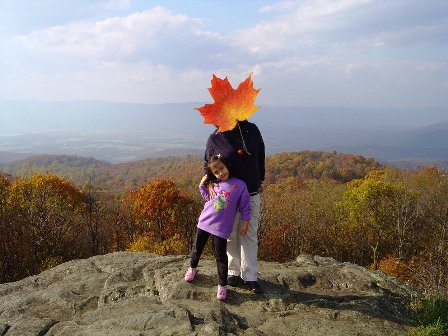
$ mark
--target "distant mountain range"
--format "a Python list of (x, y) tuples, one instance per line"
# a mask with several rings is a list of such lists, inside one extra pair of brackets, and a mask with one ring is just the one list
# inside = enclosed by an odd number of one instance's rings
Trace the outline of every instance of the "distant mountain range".
[[(210, 125), (204, 125), (202, 117), (193, 108), (203, 106), (203, 102), (176, 104), (161, 104), (157, 105), (97, 102), (56, 102), (4, 101), (0, 104), (0, 163), (38, 154), (60, 154), (84, 156), (112, 162), (122, 162), (150, 157), (160, 157), (170, 155), (201, 154), (207, 137), (215, 128)], [(274, 153), (307, 150), (319, 150), (352, 153), (375, 158), (380, 161), (411, 166), (433, 164), (448, 166), (448, 108), (381, 109), (313, 107), (285, 107), (263, 106), (250, 120), (256, 122), (262, 131), (268, 153)]]

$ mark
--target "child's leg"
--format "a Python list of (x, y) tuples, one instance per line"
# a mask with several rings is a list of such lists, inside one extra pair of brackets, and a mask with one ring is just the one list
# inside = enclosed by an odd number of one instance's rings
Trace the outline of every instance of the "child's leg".
[(208, 239), (210, 235), (211, 234), (207, 232), (198, 228), (196, 232), (196, 237), (193, 246), (191, 254), (190, 266), (191, 268), (195, 268), (197, 267), (202, 253), (204, 249)]
[(227, 239), (221, 238), (213, 235), (212, 246), (217, 265), (218, 276), (219, 280), (219, 285), (223, 286), (227, 286), (228, 266), (228, 259), (226, 249), (227, 251)]

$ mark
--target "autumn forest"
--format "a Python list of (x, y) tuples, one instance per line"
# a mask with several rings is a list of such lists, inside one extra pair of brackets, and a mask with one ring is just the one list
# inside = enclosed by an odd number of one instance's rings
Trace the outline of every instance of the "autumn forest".
[[(315, 254), (357, 264), (388, 273), (402, 280), (429, 290), (448, 292), (448, 172), (429, 167), (413, 170), (406, 170), (383, 166), (374, 160), (356, 155), (331, 152), (304, 151), (269, 155), (266, 161), (266, 178), (262, 194), (262, 215), (259, 234), (259, 255), (262, 260), (282, 262), (295, 259), (299, 254)], [(35, 274), (69, 260), (122, 250), (154, 252), (160, 254), (189, 254), (199, 213), (203, 204), (196, 187), (202, 174), (202, 159), (196, 156), (159, 158), (118, 164), (113, 164), (80, 157), (45, 155), (1, 165), (0, 178), (0, 282), (10, 282)]]

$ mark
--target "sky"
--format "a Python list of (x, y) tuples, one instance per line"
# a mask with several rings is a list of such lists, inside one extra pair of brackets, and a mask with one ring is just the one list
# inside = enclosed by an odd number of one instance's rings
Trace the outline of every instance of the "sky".
[(169, 0), (163, 1), (139, 0), (0, 0), (0, 100), (76, 101), (81, 100), (144, 103), (212, 102), (208, 90), (213, 73), (221, 78), (227, 77), (234, 88), (251, 73), (255, 89), (261, 89), (256, 104), (264, 106), (390, 107), (399, 108), (422, 107), (448, 107), (448, 1), (444, 0), (222, 0)]

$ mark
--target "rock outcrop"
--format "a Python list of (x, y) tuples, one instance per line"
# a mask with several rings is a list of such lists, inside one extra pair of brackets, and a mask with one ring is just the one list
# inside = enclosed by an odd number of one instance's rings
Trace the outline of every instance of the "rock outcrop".
[(416, 292), (383, 273), (374, 272), (350, 263), (340, 263), (331, 258), (312, 256), (299, 256), (296, 261), (284, 264), (263, 262), (259, 264), (260, 282), (265, 294), (255, 295), (245, 288), (230, 287), (227, 300), (223, 302), (216, 300), (216, 267), (213, 259), (201, 259), (199, 274), (193, 283), (186, 283), (183, 278), (189, 260), (187, 256), (163, 256), (147, 253), (119, 252), (82, 260), (70, 261), (37, 275), (12, 283), (0, 284), (0, 336), (69, 336), (86, 335), (90, 336), (109, 335), (120, 336), (173, 335), (276, 335), (405, 335), (411, 326), (411, 318), (408, 308), (409, 301)]

